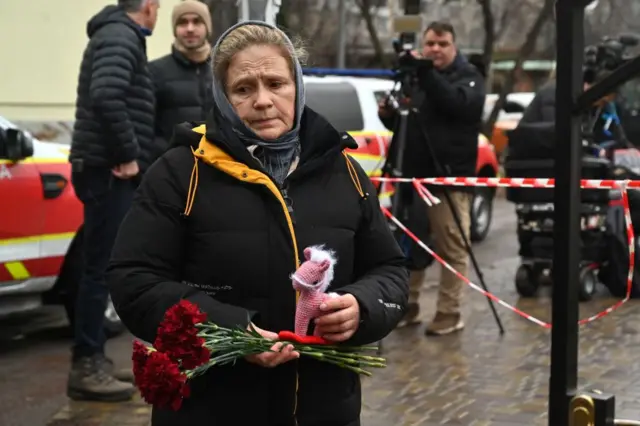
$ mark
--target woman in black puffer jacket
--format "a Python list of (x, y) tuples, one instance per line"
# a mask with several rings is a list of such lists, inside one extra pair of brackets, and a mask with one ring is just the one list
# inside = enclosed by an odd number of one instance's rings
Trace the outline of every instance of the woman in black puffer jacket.
[[(374, 187), (358, 164), (343, 152), (356, 143), (304, 105), (304, 89), (297, 51), (283, 32), (267, 24), (249, 21), (236, 25), (221, 37), (213, 52), (215, 110), (205, 125), (183, 127), (176, 132), (174, 146), (152, 166), (141, 185), (131, 209), (120, 230), (109, 267), (109, 285), (118, 313), (135, 336), (151, 342), (166, 310), (183, 298), (197, 304), (213, 322), (226, 327), (247, 327), (250, 320), (266, 338), (274, 338), (279, 330), (293, 330), (297, 298), (289, 276), (300, 264), (303, 248), (321, 244), (336, 252), (338, 261), (330, 290), (339, 294), (331, 311), (319, 318), (315, 326), (326, 339), (353, 345), (368, 344), (384, 338), (401, 320), (408, 298), (408, 274), (404, 267), (404, 258), (380, 210)], [(249, 425), (352, 426), (360, 425), (361, 390), (359, 377), (349, 370), (301, 357), (289, 346), (281, 353), (265, 353), (242, 360), (233, 366), (215, 367), (191, 383), (192, 394), (177, 412), (153, 409), (153, 426), (204, 424), (215, 426)], [(189, 185), (192, 172), (197, 175), (197, 184)]]

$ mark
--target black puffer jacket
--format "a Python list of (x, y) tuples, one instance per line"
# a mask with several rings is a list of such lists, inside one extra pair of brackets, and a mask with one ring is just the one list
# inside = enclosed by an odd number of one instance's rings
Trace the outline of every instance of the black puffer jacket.
[(153, 88), (147, 62), (145, 36), (142, 29), (126, 15), (123, 9), (117, 6), (107, 6), (87, 23), (87, 33), (90, 40), (84, 52), (80, 70), (76, 106), (76, 114), (69, 160), (83, 159), (87, 166), (110, 167), (137, 159), (142, 170), (149, 166), (150, 153), (153, 149), (154, 106), (155, 102)]
[[(301, 137), (302, 151), (299, 166), (285, 181), (289, 202), (233, 133), (220, 131), (219, 121), (204, 126), (175, 135), (180, 146), (170, 149), (152, 166), (142, 182), (131, 209), (120, 228), (109, 269), (108, 282), (117, 311), (129, 329), (142, 340), (153, 341), (165, 310), (183, 298), (197, 303), (214, 323), (229, 327), (247, 325), (249, 313), (258, 327), (275, 331), (293, 330), (296, 298), (290, 278), (306, 247), (322, 243), (337, 253), (338, 261), (331, 290), (355, 295), (361, 310), (361, 325), (348, 344), (365, 344), (377, 341), (393, 330), (403, 313), (408, 297), (408, 274), (403, 266), (404, 258), (380, 210), (374, 187), (361, 168), (352, 160), (365, 193), (362, 197), (351, 177), (342, 150), (354, 140), (337, 132), (327, 121), (306, 108), (302, 120)], [(361, 408), (361, 390), (359, 376), (342, 368), (303, 357), (270, 370), (241, 360), (235, 366), (215, 368), (192, 383), (192, 393), (179, 412), (153, 411), (153, 426), (204, 424), (212, 426), (247, 425), (294, 426), (296, 418), (299, 426), (357, 426)], [(198, 182), (192, 207), (187, 206), (191, 174), (195, 167), (191, 148), (196, 149)], [(296, 393), (296, 377), (300, 386)]]
[(519, 122), (524, 124), (528, 123), (551, 122), (555, 121), (556, 102), (555, 101), (556, 81), (550, 81), (543, 86), (536, 94), (534, 98), (525, 110), (521, 119)]
[(192, 121), (205, 121), (207, 112), (211, 109), (212, 101), (212, 71), (209, 61), (198, 63), (192, 62), (182, 53), (172, 46), (172, 52), (167, 55), (153, 61), (149, 64), (156, 92), (156, 119), (155, 130), (156, 140), (155, 145), (157, 157), (167, 149), (176, 125), (182, 123)]
[[(449, 67), (441, 71), (433, 69), (421, 70), (411, 98), (412, 104), (419, 110), (419, 114), (410, 114), (407, 127), (407, 141), (403, 163), (403, 174), (408, 177), (460, 176), (464, 177), (476, 175), (478, 144), (478, 135), (481, 129), (485, 96), (484, 79), (479, 71), (460, 54)], [(382, 120), (391, 131), (395, 121), (395, 117)], [(424, 137), (420, 123), (424, 126), (428, 139)], [(436, 159), (443, 169), (439, 172), (436, 166)]]

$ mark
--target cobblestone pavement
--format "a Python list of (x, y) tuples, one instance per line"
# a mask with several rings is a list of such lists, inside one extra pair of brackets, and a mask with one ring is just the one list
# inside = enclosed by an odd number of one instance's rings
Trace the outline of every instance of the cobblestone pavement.
[[(465, 317), (466, 329), (457, 335), (431, 338), (424, 337), (423, 330), (433, 311), (435, 295), (433, 284), (440, 268), (435, 266), (430, 269), (422, 300), (425, 324), (395, 331), (383, 342), (389, 368), (374, 371), (374, 376), (363, 380), (364, 397), (363, 426), (441, 425), (490, 426), (546, 425), (550, 332), (498, 306), (506, 331), (501, 337), (484, 297), (470, 288), (466, 293)], [(580, 361), (580, 386), (599, 389), (616, 394), (618, 417), (640, 419), (640, 363), (635, 362), (640, 348), (640, 323), (636, 316), (640, 310), (638, 303), (630, 302), (609, 316), (581, 328)], [(487, 240), (476, 247), (475, 251), (490, 290), (522, 310), (544, 320), (550, 320), (550, 299), (547, 293), (535, 299), (519, 300), (513, 285), (513, 275), (518, 264), (512, 205), (499, 201), (496, 206), (492, 233)], [(47, 426), (148, 426), (149, 408), (139, 399), (123, 404), (68, 403), (62, 395), (55, 401), (61, 401), (59, 407), (49, 419)], [(110, 342), (109, 352), (121, 367), (129, 363), (131, 336), (123, 336)], [(594, 301), (581, 305), (581, 317), (585, 317), (611, 305), (613, 301), (603, 292)], [(68, 366), (63, 364), (64, 373), (55, 378), (62, 394)], [(41, 423), (11, 423), (21, 426), (36, 426)], [(4, 400), (5, 391), (0, 384), (0, 400)], [(0, 363), (0, 383), (4, 373)]]

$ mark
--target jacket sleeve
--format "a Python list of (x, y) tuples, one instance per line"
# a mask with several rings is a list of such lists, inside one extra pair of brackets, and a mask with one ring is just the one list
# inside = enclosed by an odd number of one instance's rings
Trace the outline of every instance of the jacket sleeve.
[(165, 153), (169, 148), (172, 135), (166, 133), (167, 124), (164, 119), (164, 105), (162, 93), (165, 87), (166, 76), (163, 73), (164, 63), (162, 58), (149, 62), (149, 68), (155, 95), (156, 103), (155, 116), (154, 139), (152, 150), (152, 161)]
[(449, 114), (461, 120), (469, 121), (474, 123), (481, 120), (485, 101), (485, 93), (484, 82), (479, 72), (472, 69), (462, 71), (456, 81), (451, 82), (446, 80), (443, 76), (434, 69), (421, 70), (418, 74), (420, 87), (425, 91), (427, 101), (443, 109)]
[(408, 301), (408, 271), (406, 267), (406, 260), (395, 238), (390, 230), (386, 219), (380, 209), (380, 205), (373, 184), (355, 160), (351, 160), (356, 168), (365, 193), (369, 194), (363, 205), (364, 213), (362, 223), (355, 236), (355, 273), (358, 278), (355, 282), (340, 289), (339, 293), (350, 293), (357, 299), (360, 310), (360, 323), (355, 335), (344, 344), (361, 345), (379, 341), (391, 332), (403, 317)]
[(207, 320), (228, 328), (241, 327), (246, 328), (253, 313), (243, 308), (222, 303), (203, 292), (185, 283), (181, 275), (184, 259), (182, 248), (188, 243), (186, 218), (182, 215), (186, 198), (186, 182), (181, 183), (170, 173), (176, 166), (167, 160), (175, 152), (170, 152), (168, 156), (161, 157), (148, 171), (142, 181), (132, 205), (119, 230), (108, 267), (107, 280), (114, 305), (123, 322), (134, 335), (148, 342), (153, 342), (159, 324), (168, 308), (184, 299), (191, 301), (207, 314)]
[(137, 49), (141, 49), (125, 33), (117, 36), (101, 37), (95, 41), (92, 60), (91, 80), (89, 92), (92, 106), (102, 123), (114, 138), (113, 143), (116, 147), (115, 152), (115, 161), (120, 164), (130, 162), (138, 158), (140, 149), (134, 133), (134, 127), (126, 105), (126, 100), (137, 66)]

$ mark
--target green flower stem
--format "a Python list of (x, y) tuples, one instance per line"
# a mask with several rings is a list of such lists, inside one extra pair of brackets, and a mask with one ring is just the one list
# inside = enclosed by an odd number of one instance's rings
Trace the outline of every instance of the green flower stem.
[(359, 367), (369, 367), (382, 368), (386, 367), (386, 359), (379, 357), (365, 355), (364, 352), (379, 349), (374, 346), (351, 346), (300, 344), (299, 342), (283, 340), (270, 340), (263, 337), (254, 330), (247, 330), (240, 328), (230, 329), (208, 323), (195, 325), (199, 328), (198, 336), (206, 340), (204, 345), (212, 354), (209, 362), (187, 373), (188, 377), (195, 377), (215, 365), (220, 365), (234, 362), (249, 355), (272, 351), (271, 347), (278, 342), (290, 344), (302, 355), (345, 368), (360, 374), (370, 376), (371, 373)]
[(379, 357), (375, 357), (364, 355), (354, 352), (345, 352), (337, 350), (331, 349), (324, 349), (322, 345), (312, 347), (308, 346), (297, 347), (296, 350), (301, 351), (305, 351), (314, 352), (337, 356), (363, 360), (382, 363), (387, 361), (383, 358)]
[(324, 358), (323, 361), (332, 364), (336, 365), (340, 367), (345, 368), (354, 372), (368, 376), (372, 376), (372, 373), (361, 368), (350, 365), (347, 365), (340, 362)]
[(380, 368), (384, 368), (387, 366), (385, 364), (377, 362), (373, 362), (358, 360), (347, 358), (339, 357), (323, 354), (311, 352), (303, 353), (303, 354), (317, 359), (323, 361), (333, 361), (348, 365), (364, 366)]
[(195, 368), (196, 369), (186, 371), (185, 373), (187, 377), (187, 379), (191, 379), (200, 375), (206, 372), (207, 370), (215, 365), (215, 361), (211, 360), (206, 363), (202, 365)]

